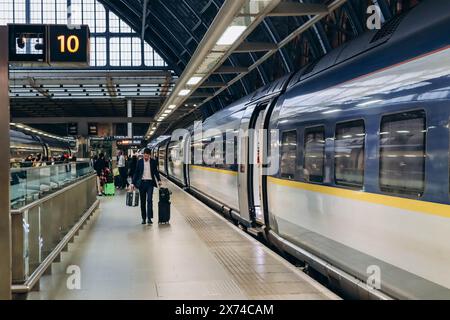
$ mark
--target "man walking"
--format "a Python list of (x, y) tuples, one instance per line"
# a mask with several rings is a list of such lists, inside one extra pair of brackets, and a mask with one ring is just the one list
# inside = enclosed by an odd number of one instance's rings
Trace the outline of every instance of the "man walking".
[(157, 167), (157, 161), (151, 158), (151, 150), (147, 148), (144, 151), (144, 157), (138, 161), (135, 173), (133, 177), (133, 181), (132, 188), (137, 187), (140, 193), (141, 210), (142, 218), (142, 224), (146, 224), (146, 220), (149, 225), (153, 224), (152, 223), (153, 213), (153, 192), (154, 188), (162, 185), (160, 176)]
[(125, 157), (122, 151), (120, 151), (118, 157), (118, 162), (117, 166), (119, 170), (120, 178), (120, 182), (119, 187), (123, 189), (125, 189), (125, 188), (127, 184), (127, 173)]

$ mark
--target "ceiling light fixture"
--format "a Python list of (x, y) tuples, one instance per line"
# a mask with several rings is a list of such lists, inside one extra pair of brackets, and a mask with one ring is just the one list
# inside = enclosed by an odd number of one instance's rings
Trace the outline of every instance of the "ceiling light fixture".
[(188, 96), (190, 94), (191, 90), (187, 89), (183, 89), (185, 90), (181, 90), (179, 93), (179, 96)]
[(194, 86), (200, 83), (203, 78), (203, 77), (198, 76), (195, 76), (191, 77), (187, 83), (187, 85), (191, 85)]
[(247, 26), (229, 26), (219, 40), (217, 41), (217, 45), (226, 46), (232, 45), (244, 32), (247, 28)]

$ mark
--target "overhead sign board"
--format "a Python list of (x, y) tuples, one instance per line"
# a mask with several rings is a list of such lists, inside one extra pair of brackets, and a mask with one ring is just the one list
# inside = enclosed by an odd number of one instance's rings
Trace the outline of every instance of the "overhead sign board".
[(119, 140), (121, 141), (117, 141), (117, 145), (120, 146), (140, 146), (141, 144), (141, 140)]
[(90, 60), (90, 39), (88, 26), (81, 26), (78, 28), (70, 28), (65, 25), (48, 25), (48, 32), (49, 56), (49, 65), (66, 64), (89, 64)]
[(47, 28), (45, 25), (27, 24), (29, 25), (21, 24), (19, 25), (8, 25), (9, 41), (8, 45), (9, 47), (9, 62), (35, 63), (47, 63)]
[(9, 63), (32, 64), (44, 64), (52, 66), (71, 65), (79, 65), (88, 66), (90, 62), (90, 34), (89, 27), (85, 25), (74, 27), (70, 27), (66, 25), (44, 25), (22, 24), (9, 24)]
[(98, 125), (93, 123), (89, 123), (88, 126), (89, 135), (92, 136), (97, 136), (98, 134)]
[(76, 123), (69, 123), (68, 126), (68, 135), (73, 136), (77, 136), (78, 134), (78, 124)]

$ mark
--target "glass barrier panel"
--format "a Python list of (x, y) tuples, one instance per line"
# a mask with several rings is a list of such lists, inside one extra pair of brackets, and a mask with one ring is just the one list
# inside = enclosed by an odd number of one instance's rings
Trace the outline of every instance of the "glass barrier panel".
[(79, 179), (84, 177), (94, 172), (90, 162), (79, 162), (75, 163), (70, 163), (51, 165), (46, 165), (38, 167), (28, 168), (12, 168), (10, 172), (10, 201), (12, 209), (19, 209), (72, 183)]

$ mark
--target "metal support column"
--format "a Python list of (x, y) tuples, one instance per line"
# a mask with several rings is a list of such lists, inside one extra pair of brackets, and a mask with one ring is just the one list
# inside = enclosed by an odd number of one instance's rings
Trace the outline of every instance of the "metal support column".
[[(8, 77), (8, 46), (4, 45), (0, 47), (0, 120), (3, 124), (0, 127), (0, 150), (2, 150), (3, 156), (0, 162), (0, 300), (7, 300), (11, 299), (11, 286), (12, 282), (11, 265), (11, 223), (9, 190), (10, 182), (10, 137), (9, 128), (10, 114), (8, 88), (9, 88)], [(8, 43), (8, 27), (0, 26), (0, 43), (4, 44)]]
[[(127, 99), (127, 116), (128, 118), (132, 118), (133, 116), (133, 102), (130, 98), (128, 101)], [(130, 122), (128, 122), (128, 127), (127, 136), (130, 138), (134, 137), (133, 136), (133, 124), (130, 120)]]

